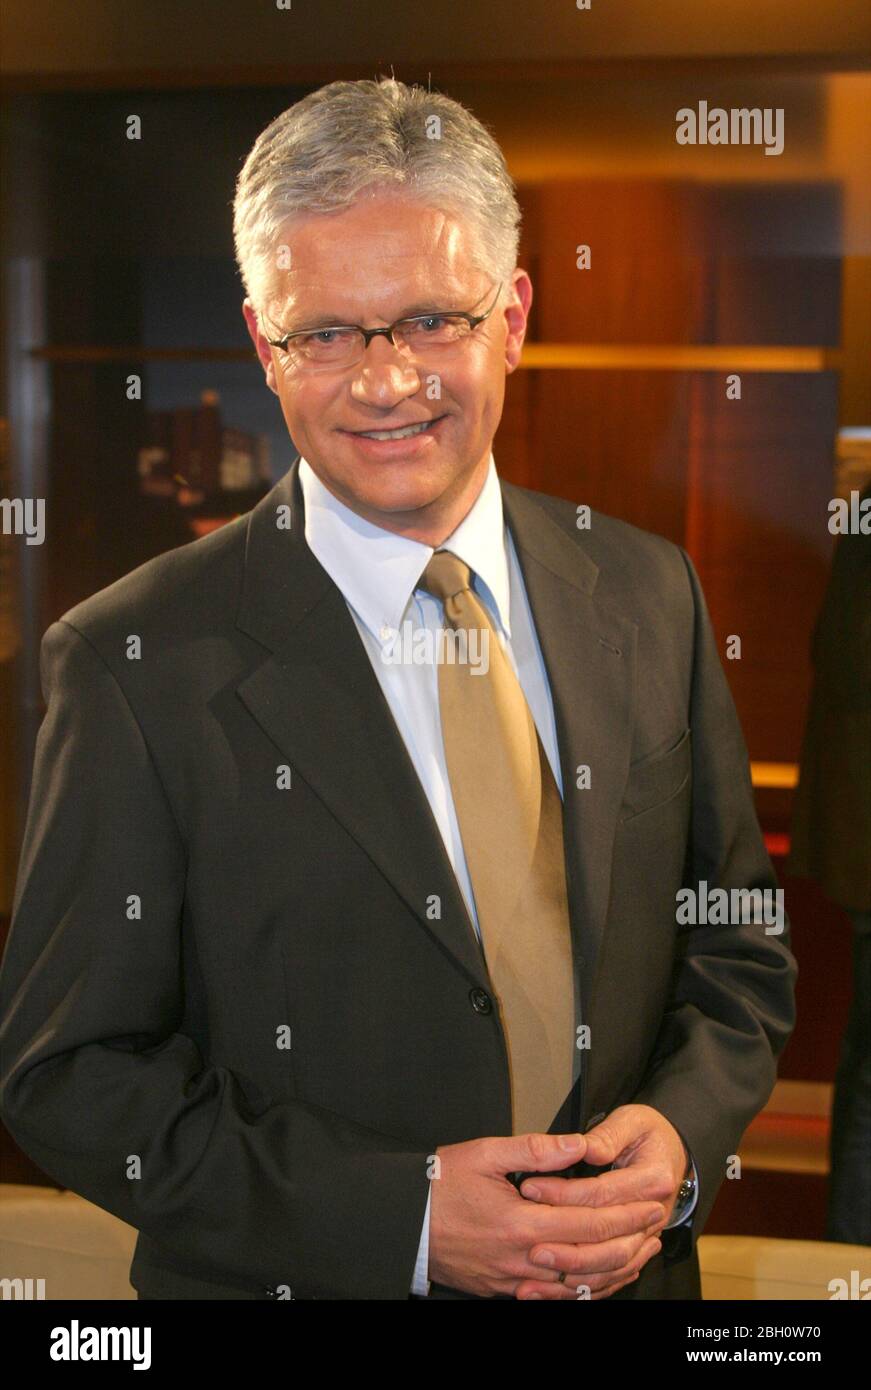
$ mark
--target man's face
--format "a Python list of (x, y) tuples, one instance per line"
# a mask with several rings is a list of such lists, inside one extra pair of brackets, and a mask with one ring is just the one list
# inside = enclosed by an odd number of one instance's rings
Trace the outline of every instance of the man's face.
[[(289, 246), (291, 268), (283, 274), (284, 301), (268, 305), (270, 321), (262, 334), (248, 299), (243, 310), (271, 389), (277, 393), (291, 438), (325, 486), (357, 513), (387, 529), (421, 537), (457, 525), (473, 503), (485, 478), (492, 441), (502, 412), (506, 372), (514, 371), (519, 360), (532, 292), (528, 275), (517, 269), (489, 318), (457, 344), (411, 358), (382, 336), (372, 339), (360, 363), (340, 369), (300, 366), (265, 340), (298, 329), (315, 328), (326, 322), (378, 327), (412, 314), (452, 310), (482, 313), (492, 302), (498, 284), (471, 262), (472, 232), (463, 219), (394, 194), (365, 195), (346, 211), (289, 222), (279, 242)], [(426, 421), (434, 422), (424, 433), (399, 441), (379, 442), (360, 437), (363, 431), (393, 429)], [(436, 377), (440, 394), (433, 394), (432, 379)]]

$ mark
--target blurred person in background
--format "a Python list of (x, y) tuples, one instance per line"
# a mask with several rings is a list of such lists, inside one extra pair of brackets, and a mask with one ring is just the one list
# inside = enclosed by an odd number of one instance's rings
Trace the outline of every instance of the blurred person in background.
[[(834, 1241), (871, 1245), (871, 535), (860, 531), (842, 534), (837, 541), (828, 586), (812, 638), (813, 684), (801, 754), (800, 775), (793, 815), (788, 873), (816, 880), (830, 900), (844, 909), (852, 924), (853, 992), (835, 1079), (830, 1138), (830, 1169), (826, 1237)], [(871, 498), (871, 481), (860, 494), (860, 504)]]

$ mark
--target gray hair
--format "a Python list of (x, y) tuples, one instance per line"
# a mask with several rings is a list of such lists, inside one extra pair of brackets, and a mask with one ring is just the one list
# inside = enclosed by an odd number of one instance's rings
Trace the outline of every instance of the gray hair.
[(508, 281), (516, 265), (521, 215), (503, 153), (485, 126), (462, 105), (447, 96), (389, 78), (378, 80), (336, 81), (317, 89), (280, 114), (257, 138), (240, 171), (234, 203), (234, 243), (241, 278), (259, 319), (278, 293), (277, 234), (288, 220), (345, 209), (365, 190), (393, 191), (468, 218), (473, 228), (473, 264), (496, 280)]

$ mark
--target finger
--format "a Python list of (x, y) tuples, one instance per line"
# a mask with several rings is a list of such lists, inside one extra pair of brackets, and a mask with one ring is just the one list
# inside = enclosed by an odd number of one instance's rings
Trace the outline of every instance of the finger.
[[(553, 1301), (578, 1301), (580, 1294), (563, 1283), (549, 1284), (543, 1284), (530, 1281), (526, 1281), (515, 1290), (514, 1296), (519, 1301), (524, 1301), (538, 1299)], [(590, 1300), (596, 1295), (590, 1294)]]
[(528, 1245), (543, 1245), (555, 1240), (565, 1244), (593, 1245), (622, 1236), (631, 1236), (657, 1227), (664, 1219), (664, 1210), (660, 1204), (632, 1203), (621, 1206), (598, 1208), (570, 1206), (558, 1207), (534, 1203), (534, 1213), (523, 1213), (530, 1218), (523, 1222), (523, 1228), (529, 1236)]
[[(640, 1271), (634, 1270), (617, 1280), (590, 1292), (589, 1297), (590, 1301), (598, 1301), (608, 1298), (621, 1289), (637, 1281), (640, 1276)], [(575, 1296), (580, 1298), (580, 1291)]]
[(510, 1263), (511, 1274), (507, 1275), (505, 1281), (507, 1286), (505, 1291), (512, 1293), (518, 1279), (523, 1279), (541, 1282), (558, 1282), (560, 1271), (558, 1264), (550, 1268), (537, 1266), (530, 1260), (528, 1252), (517, 1251)]
[(671, 1177), (666, 1169), (659, 1166), (640, 1166), (607, 1170), (596, 1176), (583, 1178), (570, 1178), (537, 1176), (524, 1180), (517, 1189), (525, 1199), (541, 1201), (551, 1205), (617, 1205), (639, 1200), (668, 1202), (674, 1195)]
[(576, 1285), (585, 1283), (601, 1292), (612, 1292), (642, 1270), (649, 1260), (661, 1250), (661, 1242), (654, 1238), (647, 1238), (642, 1246), (625, 1265), (618, 1269), (599, 1273), (567, 1273), (564, 1282)]
[[(534, 1280), (523, 1279), (514, 1290), (514, 1297), (523, 1299), (537, 1296), (551, 1298), (588, 1298), (593, 1301), (609, 1296), (637, 1279), (644, 1266), (661, 1248), (661, 1241), (649, 1239), (631, 1261), (620, 1269), (606, 1272), (580, 1274), (568, 1272), (564, 1281), (543, 1283), (539, 1275)], [(560, 1293), (559, 1289), (568, 1290), (568, 1293)]]
[(539, 1277), (542, 1270), (555, 1271), (557, 1275), (562, 1272), (581, 1278), (589, 1274), (614, 1272), (625, 1269), (637, 1256), (649, 1238), (644, 1231), (633, 1235), (592, 1245), (549, 1243), (545, 1246), (535, 1246), (529, 1252), (529, 1260), (537, 1272), (535, 1277)]
[(591, 1295), (591, 1301), (606, 1299), (628, 1285), (633, 1283), (640, 1277), (638, 1271), (630, 1277), (621, 1281), (615, 1285), (609, 1287), (594, 1295)]
[(605, 1279), (613, 1278), (615, 1282), (603, 1285), (600, 1296), (607, 1297), (638, 1277), (648, 1261), (662, 1249), (661, 1242), (653, 1238), (644, 1246), (639, 1254), (625, 1270), (618, 1271), (615, 1276), (604, 1276)]
[(624, 1272), (621, 1278), (615, 1281), (610, 1275), (607, 1283), (601, 1282), (606, 1276), (591, 1276), (584, 1280), (568, 1278), (563, 1282), (545, 1284), (537, 1281), (522, 1281), (513, 1294), (519, 1300), (539, 1298), (555, 1301), (597, 1301), (610, 1296), (619, 1289), (634, 1282), (639, 1276), (639, 1271), (635, 1270), (630, 1272)]
[(550, 1172), (574, 1165), (582, 1159), (585, 1151), (585, 1140), (582, 1134), (555, 1135), (534, 1132), (513, 1136), (489, 1137), (481, 1141), (485, 1166), (497, 1173)]

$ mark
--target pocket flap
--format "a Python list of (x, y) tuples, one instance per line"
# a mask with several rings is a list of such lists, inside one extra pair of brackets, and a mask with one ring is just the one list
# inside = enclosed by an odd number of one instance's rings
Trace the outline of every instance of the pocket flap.
[(647, 757), (630, 767), (629, 775), (620, 816), (621, 823), (666, 801), (680, 790), (689, 775), (691, 768), (691, 730), (687, 728), (677, 743), (663, 753)]

